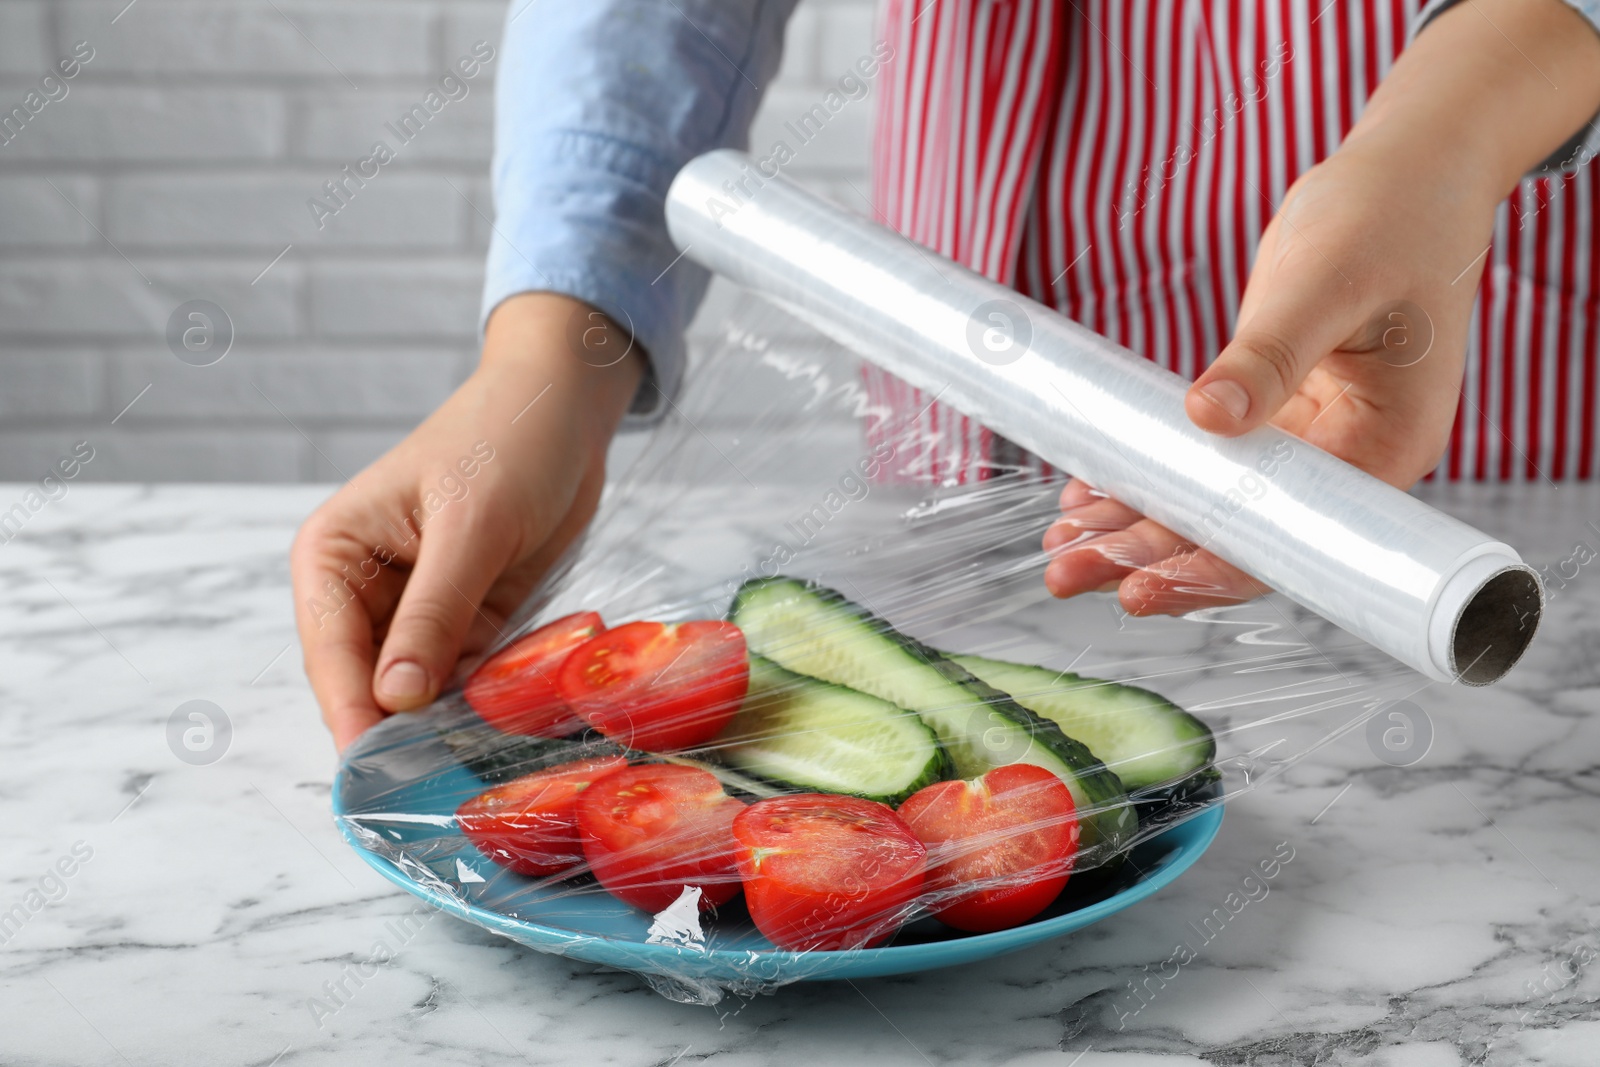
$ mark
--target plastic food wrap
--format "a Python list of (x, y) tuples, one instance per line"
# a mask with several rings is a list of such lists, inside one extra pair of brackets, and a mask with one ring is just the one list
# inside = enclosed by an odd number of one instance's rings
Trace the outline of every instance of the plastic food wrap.
[(1057, 601), (1043, 588), (1041, 536), (1056, 516), (1060, 486), (1000, 465), (958, 485), (916, 482), (930, 448), (949, 447), (945, 429), (892, 415), (863, 392), (858, 360), (775, 308), (744, 300), (720, 339), (697, 349), (688, 390), (610, 487), (588, 535), (504, 629), (503, 639), (428, 710), (390, 717), (348, 750), (334, 796), (343, 832), (384, 875), (454, 914), (532, 947), (636, 971), (673, 999), (705, 1003), (813, 978), (890, 973), (979, 958), (1062, 933), (1147, 895), (1203, 851), (1222, 805), (1433, 682), (1279, 595), (1175, 617), (1130, 618), (1110, 592)]
[(682, 168), (667, 198), (667, 224), (683, 254), (767, 296), (887, 369), (1074, 474), (1438, 681), (1491, 685), (1513, 667), (1533, 639), (1544, 602), (1538, 576), (1511, 548), (1271, 424), (1230, 439), (1198, 429), (1183, 411), (1187, 381), (1021, 295), (914, 245), (896, 232), (833, 206), (780, 176), (769, 176), (745, 154), (723, 150), (705, 154)]

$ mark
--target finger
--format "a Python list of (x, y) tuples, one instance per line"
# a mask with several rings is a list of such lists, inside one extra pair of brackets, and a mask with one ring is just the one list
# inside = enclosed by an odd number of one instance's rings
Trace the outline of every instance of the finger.
[(1062, 552), (1046, 566), (1045, 585), (1054, 596), (1064, 598), (1097, 589), (1112, 581), (1119, 581), (1135, 571), (1193, 547), (1167, 529), (1147, 519), (1140, 519), (1125, 529), (1097, 537)]
[(331, 733), (336, 750), (341, 753), (364, 732), (384, 719), (384, 713), (370, 698), (371, 665), (374, 650), (365, 614), (358, 607), (342, 614), (339, 628), (322, 641), (307, 643), (305, 649), (305, 668), (323, 712), (323, 721)]
[(1189, 389), (1184, 403), (1190, 419), (1204, 431), (1230, 436), (1241, 434), (1268, 421), (1291, 398), (1312, 369), (1359, 325), (1346, 321), (1351, 302), (1347, 283), (1329, 264), (1314, 258), (1278, 270), (1263, 282), (1253, 282), (1252, 287), (1268, 286), (1255, 313), (1242, 324), (1232, 341)]
[(423, 532), (417, 559), (383, 641), (375, 671), (367, 675), (376, 704), (391, 711), (412, 710), (431, 702), (451, 675), (469, 628), (478, 616), (482, 599), (513, 553), (509, 524), (492, 522), (470, 513), (456, 517), (443, 514)]
[(1045, 551), (1054, 551), (1102, 534), (1124, 529), (1143, 518), (1137, 511), (1109, 498), (1102, 498), (1064, 512), (1045, 532), (1042, 544)]
[(1130, 615), (1180, 615), (1203, 608), (1237, 603), (1266, 594), (1270, 589), (1242, 571), (1203, 549), (1179, 553), (1130, 574), (1122, 582), (1119, 588), (1119, 600)]
[(341, 753), (356, 737), (383, 718), (383, 712), (372, 700), (370, 682), (373, 660), (372, 617), (353, 582), (346, 582), (343, 572), (359, 567), (362, 558), (354, 542), (336, 533), (324, 522), (314, 519), (298, 535), (290, 559), (297, 628), (302, 642), (305, 669), (337, 749)]
[(1073, 478), (1063, 487), (1059, 500), (1059, 509), (1065, 511), (1106, 498), (1105, 494), (1078, 478)]

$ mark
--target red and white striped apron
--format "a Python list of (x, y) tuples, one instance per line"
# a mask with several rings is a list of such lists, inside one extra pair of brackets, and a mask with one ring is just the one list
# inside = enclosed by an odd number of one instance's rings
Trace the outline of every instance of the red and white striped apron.
[[(908, 236), (1193, 379), (1230, 339), (1255, 246), (1291, 182), (1335, 149), (1415, 28), (1421, 0), (1008, 0), (886, 0), (886, 36), (896, 51), (881, 77), (874, 156), (874, 201), (881, 220)], [(1432, 478), (1504, 481), (1590, 479), (1596, 475), (1596, 358), (1600, 345), (1600, 274), (1591, 261), (1600, 231), (1592, 166), (1571, 174), (1525, 181), (1497, 214), (1494, 239), (1473, 315), (1462, 397), (1448, 451)], [(883, 433), (917, 432), (938, 442), (892, 473), (899, 480), (968, 481), (1019, 464), (1048, 476), (1058, 473), (997, 435), (870, 366), (865, 372), (869, 393), (899, 414)]]

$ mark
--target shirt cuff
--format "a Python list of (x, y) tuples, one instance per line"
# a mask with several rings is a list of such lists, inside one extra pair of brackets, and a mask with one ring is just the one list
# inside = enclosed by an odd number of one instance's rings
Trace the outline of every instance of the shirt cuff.
[[(1535, 178), (1574, 172), (1600, 155), (1600, 112), (1587, 125), (1577, 130), (1571, 138), (1539, 165), (1528, 172), (1526, 177)], [(1457, 4), (1461, 0), (1427, 0), (1417, 15), (1413, 37), (1438, 15)], [(1587, 19), (1596, 31), (1600, 33), (1600, 0), (1561, 0)]]
[(684, 378), (684, 331), (708, 284), (709, 272), (678, 255), (666, 233), (663, 203), (677, 164), (634, 144), (587, 130), (556, 130), (533, 137), (520, 150), (536, 161), (561, 160), (559, 167), (519, 165), (514, 159), (497, 161), (499, 166), (514, 166), (533, 186), (519, 185), (517, 195), (541, 210), (501, 213), (491, 234), (480, 323), (506, 298), (527, 291), (549, 291), (571, 296), (607, 314), (647, 356), (648, 371), (622, 423), (625, 428), (646, 425), (659, 419), (678, 394)]

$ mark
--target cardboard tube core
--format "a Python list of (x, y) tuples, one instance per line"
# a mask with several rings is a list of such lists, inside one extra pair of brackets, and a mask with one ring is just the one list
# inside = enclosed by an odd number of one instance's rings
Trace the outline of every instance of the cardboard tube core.
[(1542, 613), (1543, 600), (1537, 575), (1524, 565), (1502, 568), (1490, 577), (1471, 596), (1457, 620), (1451, 642), (1451, 671), (1462, 683), (1472, 686), (1485, 686), (1498, 681), (1518, 662), (1532, 641)]

